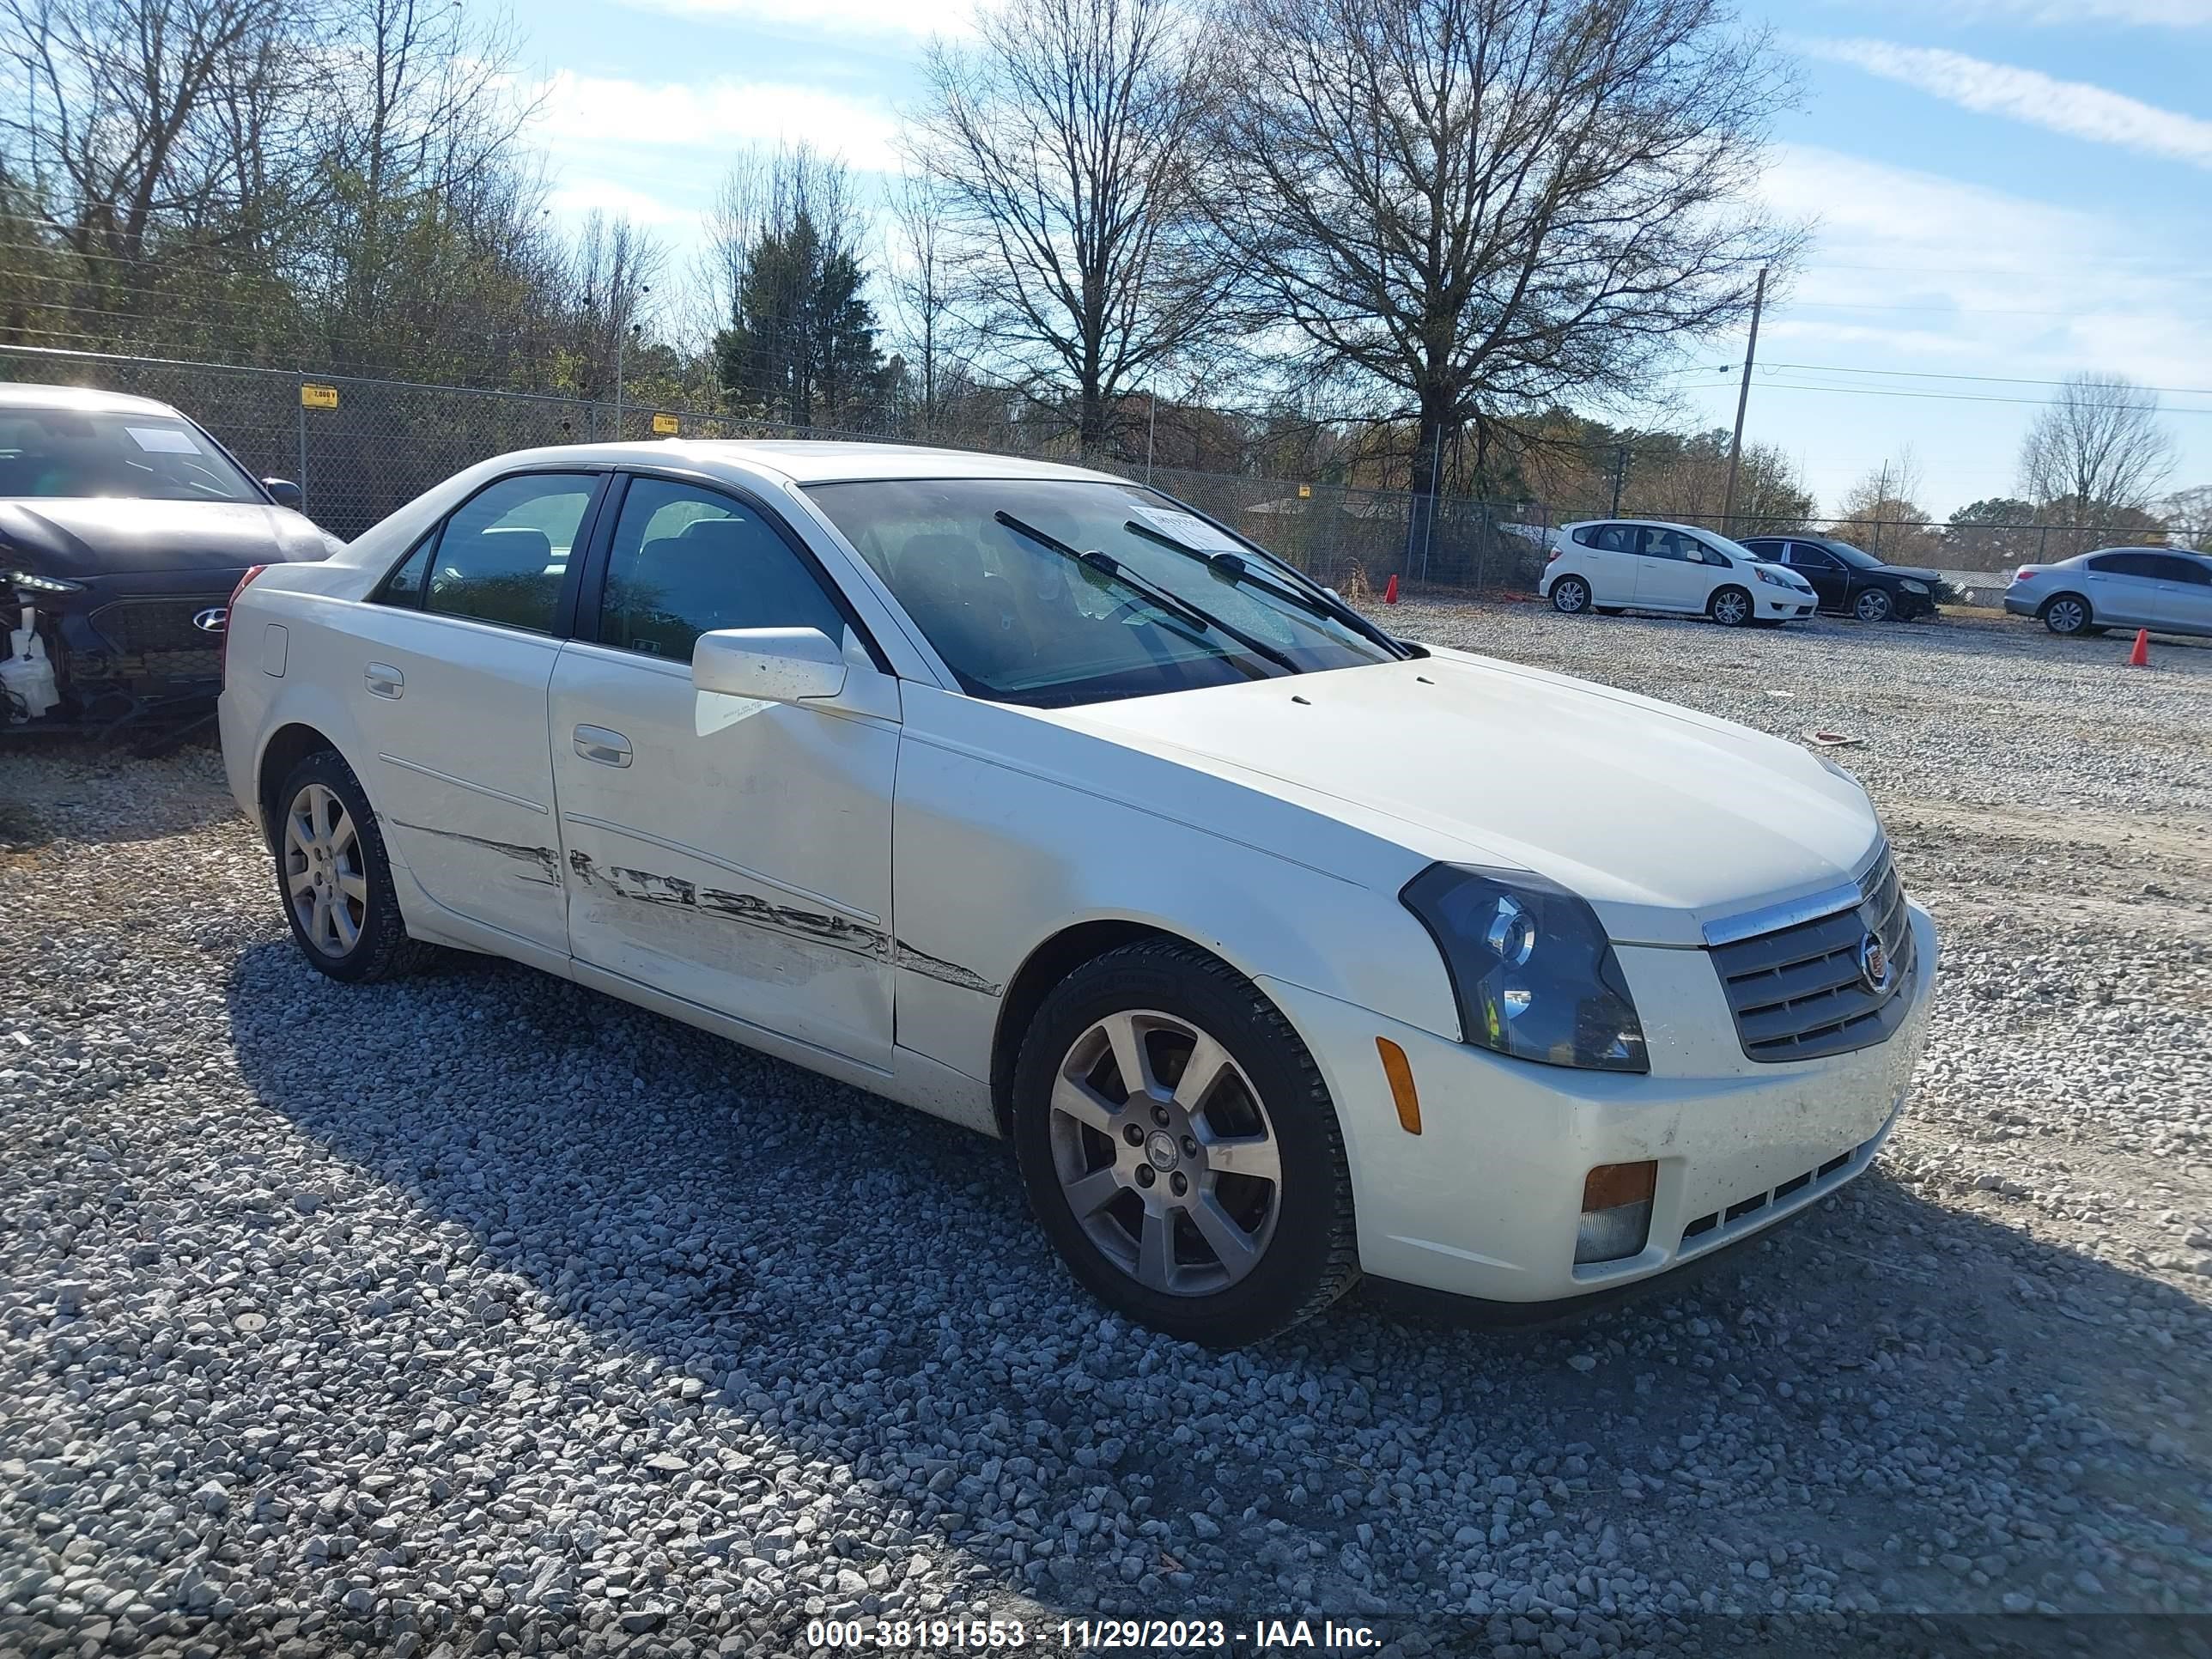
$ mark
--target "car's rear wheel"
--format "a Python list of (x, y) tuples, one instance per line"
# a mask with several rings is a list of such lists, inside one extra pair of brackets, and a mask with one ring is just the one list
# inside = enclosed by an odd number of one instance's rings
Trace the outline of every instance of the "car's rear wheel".
[(1866, 623), (1878, 623), (1889, 620), (1893, 608), (1891, 596), (1886, 591), (1870, 588), (1862, 592), (1856, 598), (1853, 606), (1854, 614), (1860, 622)]
[(2041, 617), (2049, 632), (2063, 637), (2075, 636), (2087, 631), (2091, 625), (2091, 611), (2087, 602), (2078, 595), (2062, 593), (2053, 597), (2043, 608)]
[(1753, 601), (1748, 592), (1740, 587), (1724, 586), (1716, 591), (1709, 599), (1708, 611), (1711, 619), (1723, 626), (1731, 627), (1741, 626), (1751, 620), (1753, 613)]
[(1551, 590), (1551, 599), (1554, 608), (1561, 613), (1571, 615), (1585, 613), (1590, 607), (1591, 591), (1586, 581), (1577, 576), (1563, 575), (1555, 581)]
[(398, 908), (380, 830), (358, 781), (340, 755), (325, 750), (304, 757), (289, 773), (276, 792), (279, 814), (272, 832), (279, 895), (296, 942), (312, 966), (332, 978), (352, 982), (373, 981), (404, 971), (421, 962), (426, 947), (409, 939)]
[(1152, 939), (1117, 949), (1074, 971), (1047, 997), (1025, 1037), (1016, 1073), (1012, 1125), (1017, 1153), (1035, 1214), (1074, 1274), (1098, 1299), (1158, 1330), (1212, 1346), (1232, 1346), (1261, 1339), (1325, 1309), (1358, 1279), (1352, 1189), (1335, 1110), (1314, 1060), (1279, 1011), (1248, 981), (1217, 959), (1181, 941)]

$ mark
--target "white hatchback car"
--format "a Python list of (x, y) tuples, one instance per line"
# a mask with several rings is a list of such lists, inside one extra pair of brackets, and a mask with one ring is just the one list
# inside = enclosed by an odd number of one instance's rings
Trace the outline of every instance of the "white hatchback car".
[(1724, 625), (1774, 624), (1814, 615), (1818, 596), (1805, 578), (1784, 565), (1763, 561), (1753, 551), (1712, 531), (1662, 521), (1607, 519), (1562, 526), (1537, 590), (1561, 612), (1573, 614), (1631, 609), (1705, 615)]
[(1077, 1276), (1103, 1300), (1162, 1329), (1216, 1344), (1252, 1340), (1326, 1307), (1362, 1273), (1524, 1310), (1646, 1279), (1801, 1210), (1866, 1169), (1903, 1103), (1928, 1023), (1937, 945), (1927, 915), (1904, 897), (1873, 805), (1849, 774), (1792, 744), (1701, 714), (1524, 666), (1397, 640), (1255, 545), (1142, 485), (1064, 465), (896, 447), (674, 441), (540, 450), (488, 461), (426, 494), (325, 563), (270, 567), (234, 596), (221, 721), (230, 785), (274, 850), (278, 895), (307, 962), (339, 980), (377, 978), (432, 943), (528, 963), (1012, 1142), (1038, 1219)]

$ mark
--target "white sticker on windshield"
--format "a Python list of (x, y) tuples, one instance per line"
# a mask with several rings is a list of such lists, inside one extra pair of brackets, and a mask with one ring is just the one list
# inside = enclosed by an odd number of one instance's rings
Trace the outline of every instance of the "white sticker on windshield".
[(142, 450), (150, 453), (173, 453), (197, 455), (202, 453), (188, 432), (178, 428), (126, 427), (125, 430)]
[(1155, 529), (1188, 547), (1207, 553), (1222, 552), (1243, 553), (1243, 547), (1227, 532), (1190, 514), (1144, 506), (1136, 508), (1138, 515)]

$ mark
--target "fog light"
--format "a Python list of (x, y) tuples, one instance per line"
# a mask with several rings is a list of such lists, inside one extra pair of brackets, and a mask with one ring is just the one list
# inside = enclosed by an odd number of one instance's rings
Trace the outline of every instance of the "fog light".
[(1609, 1262), (1640, 1255), (1647, 1244), (1656, 1185), (1656, 1162), (1601, 1165), (1590, 1170), (1586, 1179), (1574, 1261), (1578, 1264)]

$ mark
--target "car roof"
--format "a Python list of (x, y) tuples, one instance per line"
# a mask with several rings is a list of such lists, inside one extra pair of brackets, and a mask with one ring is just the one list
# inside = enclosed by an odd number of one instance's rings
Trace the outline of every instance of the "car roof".
[(179, 413), (173, 406), (149, 399), (99, 389), (38, 383), (0, 382), (0, 408), (40, 408), (88, 413), (159, 415), (177, 419)]
[(1716, 537), (1724, 540), (1737, 540), (1708, 526), (1701, 526), (1678, 522), (1623, 515), (1574, 521), (1559, 526), (1563, 532), (1583, 527), (1601, 525), (1624, 525), (1670, 530), (1689, 534)]
[(656, 441), (546, 447), (494, 458), (501, 465), (543, 465), (564, 460), (639, 466), (686, 465), (704, 470), (728, 467), (774, 476), (799, 485), (840, 482), (930, 479), (1053, 478), (1128, 483), (1127, 478), (1063, 463), (977, 451), (883, 442), (830, 441), (667, 439)]

